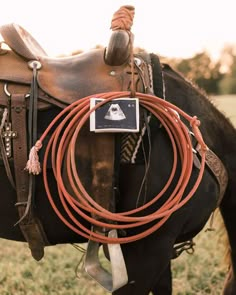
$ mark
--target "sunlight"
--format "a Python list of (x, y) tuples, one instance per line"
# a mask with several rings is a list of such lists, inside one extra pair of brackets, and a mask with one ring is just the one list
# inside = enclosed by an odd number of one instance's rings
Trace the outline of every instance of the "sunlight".
[(234, 0), (217, 1), (209, 0), (210, 1), (200, 0), (194, 4), (186, 0), (174, 1), (168, 0), (157, 3), (155, 0), (148, 0), (144, 1), (132, 0), (126, 1), (122, 0), (112, 1), (108, 0), (98, 1), (94, 1), (88, 0), (83, 2), (71, 0), (56, 2), (42, 0), (38, 6), (34, 9), (30, 0), (14, 1), (14, 9), (12, 9), (12, 1), (3, 2), (1, 6), (1, 14), (0, 25), (14, 22), (22, 26), (34, 36), (50, 55), (66, 54), (79, 49), (87, 50), (99, 45), (107, 46), (106, 45), (110, 35), (110, 23), (114, 12), (121, 6), (126, 4), (135, 6), (135, 16), (132, 31), (135, 36), (135, 46), (141, 47), (151, 52), (157, 53), (163, 56), (172, 57), (190, 57), (195, 53), (205, 50), (209, 51), (213, 58), (217, 58), (221, 49), (225, 43), (236, 43), (234, 7)]

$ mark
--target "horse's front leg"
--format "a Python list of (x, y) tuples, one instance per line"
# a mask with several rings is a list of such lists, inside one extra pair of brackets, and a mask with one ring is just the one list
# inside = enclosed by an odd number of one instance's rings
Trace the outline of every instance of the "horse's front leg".
[(161, 274), (155, 285), (153, 286), (151, 290), (153, 295), (160, 295), (158, 294), (167, 295), (171, 295), (172, 293), (172, 280), (171, 265), (171, 261), (166, 268)]
[(164, 238), (160, 240), (155, 233), (152, 236), (136, 242), (129, 244), (123, 245), (122, 248), (127, 268), (129, 281), (128, 284), (114, 292), (113, 295), (148, 295), (151, 291), (156, 292), (152, 294), (160, 294), (167, 295), (171, 294), (171, 285), (170, 262), (173, 246), (171, 242)]

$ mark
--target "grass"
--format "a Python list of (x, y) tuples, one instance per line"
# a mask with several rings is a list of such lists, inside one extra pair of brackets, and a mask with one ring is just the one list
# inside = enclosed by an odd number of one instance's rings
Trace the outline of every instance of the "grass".
[[(46, 248), (44, 260), (38, 262), (34, 261), (30, 254), (27, 244), (10, 241), (1, 239), (0, 244), (2, 250), (0, 254), (0, 294), (5, 295), (105, 295), (110, 294), (92, 280), (86, 274), (82, 269), (82, 264), (79, 263), (83, 254), (70, 245), (59, 245)], [(194, 255), (190, 255), (183, 253), (178, 259), (174, 260), (172, 268), (173, 276), (174, 295), (197, 295), (212, 294), (216, 295), (221, 294), (227, 266), (225, 262), (225, 256), (226, 250), (221, 228), (219, 215), (215, 220), (215, 231), (202, 231), (195, 240), (196, 245)]]
[[(14, 242), (1, 239), (0, 242), (1, 249), (0, 256), (0, 294), (4, 295), (105, 295), (109, 294), (92, 280), (80, 269), (82, 265), (79, 263), (83, 254), (70, 245), (60, 245), (46, 248), (44, 260), (38, 262), (34, 261), (30, 254), (27, 244)], [(225, 277), (227, 271), (225, 237), (222, 231), (220, 216), (216, 216), (214, 225), (216, 229), (215, 231), (207, 231), (203, 230), (195, 239), (196, 246), (194, 255), (190, 255), (183, 253), (178, 259), (174, 260), (172, 266), (174, 291), (172, 295), (204, 295), (208, 294), (217, 295), (221, 294)], [(213, 99), (217, 107), (226, 113), (230, 120), (236, 125), (236, 96), (220, 96)], [(79, 269), (77, 276), (76, 269)]]
[(1, 246), (2, 250), (0, 256), (0, 295), (10, 295), (14, 294), (19, 295), (56, 295), (60, 294), (77, 295), (85, 295), (89, 294), (93, 295), (104, 294), (103, 290), (99, 291), (99, 287), (82, 272), (77, 276), (75, 271), (77, 268), (83, 254), (70, 245), (59, 245), (46, 248), (44, 260), (38, 262), (34, 261), (30, 254), (28, 247), (25, 243), (21, 243), (4, 240), (1, 240)]
[(220, 96), (215, 96), (211, 97), (213, 100), (216, 107), (223, 112), (228, 119), (232, 122), (235, 127), (236, 125), (236, 95), (218, 95)]
[(205, 228), (194, 240), (196, 244), (194, 255), (188, 255), (187, 253), (183, 253), (179, 258), (173, 261), (172, 266), (174, 295), (203, 295), (207, 294), (218, 295), (222, 294), (223, 287), (228, 265), (227, 262), (227, 254), (228, 246), (227, 248), (226, 238), (220, 215), (219, 214), (215, 217), (214, 226), (215, 231), (205, 231), (209, 226), (209, 222), (205, 227)]

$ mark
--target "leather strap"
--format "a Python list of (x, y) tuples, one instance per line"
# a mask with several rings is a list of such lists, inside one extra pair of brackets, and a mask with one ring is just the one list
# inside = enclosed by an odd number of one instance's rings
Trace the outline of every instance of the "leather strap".
[[(14, 161), (15, 177), (17, 197), (17, 201), (16, 205), (19, 213), (20, 218), (19, 225), (24, 236), (29, 245), (32, 255), (36, 260), (40, 260), (44, 255), (44, 246), (49, 244), (46, 237), (45, 233), (43, 231), (42, 226), (39, 220), (35, 215), (32, 208), (31, 203), (31, 195), (29, 191), (29, 174), (24, 170), (27, 160), (27, 144), (26, 111), (26, 105), (25, 96), (22, 94), (13, 94), (12, 97), (11, 104), (12, 126), (13, 130), (17, 132), (18, 136), (13, 141), (13, 153)], [(25, 214), (27, 206), (29, 206), (29, 211), (28, 209), (26, 216)]]
[[(212, 151), (209, 148), (206, 153), (206, 163), (208, 167), (211, 171), (215, 177), (219, 185), (219, 197), (218, 199), (216, 208), (219, 206), (223, 198), (228, 182), (228, 174), (226, 169), (224, 165), (217, 155)], [(201, 156), (201, 148), (198, 144), (196, 148), (196, 149), (199, 153)]]

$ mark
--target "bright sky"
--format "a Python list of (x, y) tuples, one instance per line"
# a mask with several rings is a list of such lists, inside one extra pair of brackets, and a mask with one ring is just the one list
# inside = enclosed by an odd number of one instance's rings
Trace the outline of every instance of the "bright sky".
[(215, 57), (226, 43), (232, 43), (236, 44), (236, 19), (235, 12), (236, 0), (200, 0), (196, 1), (186, 0), (164, 0), (160, 1), (156, 0), (85, 0), (81, 1), (77, 0), (59, 0), (55, 1), (51, 0), (41, 0), (37, 1), (29, 0), (7, 0), (1, 2), (1, 10), (0, 25), (13, 22), (22, 26), (30, 32), (41, 45), (50, 55), (67, 54), (78, 49), (88, 50), (98, 44), (106, 46), (108, 40), (111, 32), (109, 29), (113, 13), (123, 5), (131, 5), (135, 6), (135, 12), (134, 23), (132, 30), (135, 36), (135, 45), (144, 48), (150, 52), (154, 52), (167, 57), (188, 57), (199, 51), (206, 49), (210, 51)]

